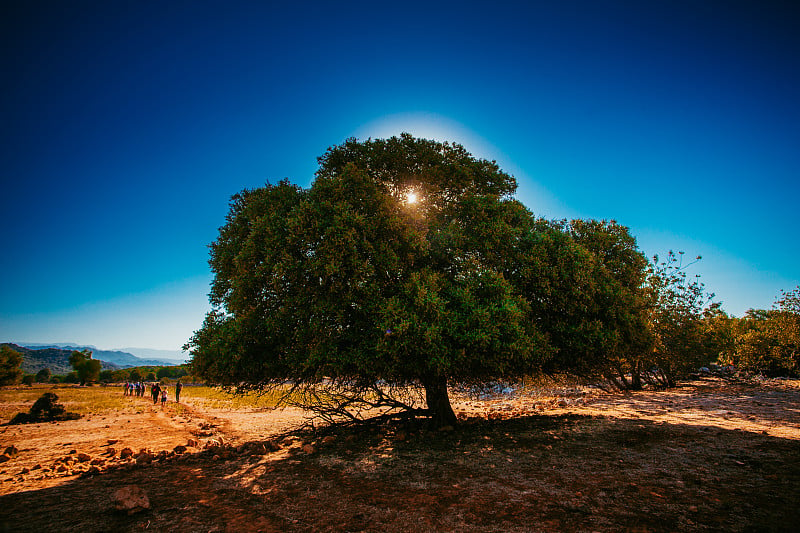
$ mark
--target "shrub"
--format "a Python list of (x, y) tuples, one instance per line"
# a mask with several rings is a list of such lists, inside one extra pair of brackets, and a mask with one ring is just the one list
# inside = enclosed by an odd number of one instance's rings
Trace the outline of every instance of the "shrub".
[(55, 393), (49, 392), (42, 395), (33, 405), (28, 413), (19, 413), (12, 418), (8, 425), (42, 422), (72, 420), (80, 418), (79, 414), (66, 412), (64, 406), (57, 403), (58, 398)]

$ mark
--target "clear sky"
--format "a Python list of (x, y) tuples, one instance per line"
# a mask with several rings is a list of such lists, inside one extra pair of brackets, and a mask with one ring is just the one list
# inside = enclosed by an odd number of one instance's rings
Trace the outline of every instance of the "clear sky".
[(545, 218), (606, 218), (628, 225), (648, 256), (673, 249), (704, 257), (694, 268), (729, 313), (740, 316), (749, 308), (769, 308), (780, 293), (800, 283), (797, 204), (800, 149), (800, 4), (792, 1), (638, 1), (464, 2), (72, 1), (8, 0), (0, 3), (0, 194), (3, 203), (0, 247), (0, 341), (82, 343), (108, 349), (126, 346), (178, 349), (200, 325), (208, 306), (208, 244), (215, 239), (233, 193), (286, 177), (303, 186), (311, 185), (318, 155), (349, 137), (386, 137), (407, 131), (418, 136), (459, 142), (477, 156), (495, 160), (519, 180), (519, 200)]

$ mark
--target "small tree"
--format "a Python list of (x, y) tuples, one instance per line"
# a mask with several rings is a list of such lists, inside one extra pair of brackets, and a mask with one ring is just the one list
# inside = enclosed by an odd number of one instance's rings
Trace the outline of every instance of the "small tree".
[(733, 355), (730, 361), (741, 369), (750, 372), (755, 372), (773, 376), (781, 375), (794, 376), (800, 372), (800, 287), (788, 292), (782, 292), (782, 297), (778, 299), (771, 310), (751, 310), (738, 322)]
[(22, 379), (21, 382), (26, 385), (31, 386), (32, 386), (35, 381), (36, 377), (34, 374), (25, 374)]
[(20, 367), (23, 359), (21, 354), (5, 344), (0, 347), (0, 386), (19, 383), (22, 378), (23, 373)]
[(654, 366), (652, 373), (647, 371), (644, 375), (665, 387), (675, 386), (677, 378), (704, 365), (717, 360), (719, 350), (709, 335), (708, 320), (719, 313), (720, 303), (710, 303), (715, 295), (707, 293), (699, 275), (689, 280), (686, 269), (701, 259), (700, 255), (689, 264), (683, 264), (683, 252), (669, 251), (666, 260), (660, 261), (658, 256), (654, 256), (647, 284), (652, 303), (651, 314), (651, 325), (656, 341), (655, 348), (646, 361)]
[(49, 368), (43, 368), (37, 372), (36, 377), (36, 382), (41, 383), (49, 383), (51, 376), (51, 372)]
[(101, 368), (100, 361), (92, 359), (92, 352), (87, 350), (79, 351), (76, 350), (71, 353), (69, 360), (70, 364), (76, 371), (81, 387), (88, 382), (98, 381)]

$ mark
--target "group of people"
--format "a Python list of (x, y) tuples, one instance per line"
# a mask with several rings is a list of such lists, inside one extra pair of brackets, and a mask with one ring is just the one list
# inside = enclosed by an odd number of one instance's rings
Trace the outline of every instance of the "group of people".
[[(150, 383), (150, 392), (155, 406), (160, 399), (163, 408), (166, 403), (168, 398), (167, 385), (162, 386), (159, 382)], [(142, 382), (125, 382), (123, 389), (125, 396), (135, 396), (140, 397), (144, 396), (147, 384)], [(181, 381), (178, 381), (175, 386), (175, 401), (179, 403), (182, 386)]]

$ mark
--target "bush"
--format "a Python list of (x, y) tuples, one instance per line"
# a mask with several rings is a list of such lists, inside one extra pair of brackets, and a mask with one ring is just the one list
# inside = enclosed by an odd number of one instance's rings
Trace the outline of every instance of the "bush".
[(36, 373), (36, 382), (41, 383), (48, 383), (51, 378), (51, 372), (49, 368), (45, 368)]
[(19, 413), (12, 418), (8, 425), (42, 422), (72, 420), (80, 418), (79, 414), (66, 412), (64, 406), (57, 403), (58, 398), (55, 393), (49, 392), (42, 395), (33, 405), (28, 413)]
[(36, 376), (32, 374), (25, 374), (22, 379), (22, 383), (29, 386), (32, 386), (36, 379)]

